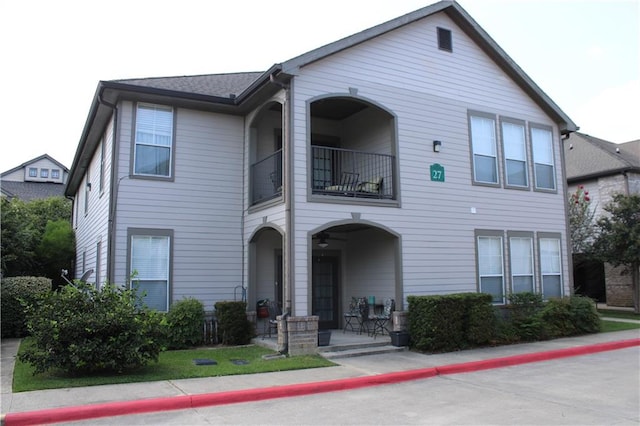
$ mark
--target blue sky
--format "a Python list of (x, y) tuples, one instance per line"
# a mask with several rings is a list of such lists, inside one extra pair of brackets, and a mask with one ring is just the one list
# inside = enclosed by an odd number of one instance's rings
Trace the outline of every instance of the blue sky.
[[(429, 0), (325, 0), (321, 2), (237, 0), (232, 2), (201, 0), (111, 0), (107, 2), (72, 0), (6, 0), (0, 2), (0, 36), (3, 41), (0, 85), (3, 140), (0, 152), (0, 171), (6, 171), (45, 152), (70, 168), (97, 84), (100, 80), (264, 70), (274, 64), (433, 3)], [(551, 98), (579, 125), (582, 132), (614, 142), (624, 142), (640, 138), (640, 25), (640, 0), (459, 0), (458, 2)]]

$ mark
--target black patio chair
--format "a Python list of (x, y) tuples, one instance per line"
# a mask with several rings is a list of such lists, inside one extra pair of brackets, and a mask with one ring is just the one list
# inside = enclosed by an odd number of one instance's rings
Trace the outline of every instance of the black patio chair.
[(378, 334), (384, 334), (385, 330), (389, 335), (388, 324), (391, 320), (392, 313), (395, 308), (395, 303), (394, 299), (388, 298), (384, 301), (383, 313), (379, 314), (370, 315), (369, 319), (372, 324), (372, 327), (370, 331), (370, 335), (375, 339)]

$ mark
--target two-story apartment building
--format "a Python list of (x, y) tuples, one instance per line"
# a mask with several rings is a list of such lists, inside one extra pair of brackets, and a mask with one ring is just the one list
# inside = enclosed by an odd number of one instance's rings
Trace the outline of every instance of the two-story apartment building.
[(75, 275), (94, 268), (93, 281), (125, 284), (134, 272), (150, 306), (163, 310), (182, 297), (197, 297), (211, 310), (216, 301), (234, 299), (241, 285), (247, 289), (249, 307), (265, 297), (280, 302), (284, 311), (295, 317), (317, 315), (323, 328), (339, 327), (351, 296), (392, 297), (403, 310), (407, 296), (481, 291), (492, 294), (496, 303), (504, 303), (509, 292), (538, 291), (548, 297), (569, 294), (570, 285), (562, 138), (578, 128), (559, 108), (456, 2), (442, 1), (273, 66), (265, 72), (136, 79), (99, 82), (76, 154), (66, 192), (73, 197), (78, 259)]
[(47, 154), (44, 154), (23, 163), (18, 166), (4, 172), (0, 176), (0, 182), (1, 196), (9, 198), (18, 198), (25, 201), (30, 201), (36, 199), (40, 199), (58, 196), (64, 196), (65, 190), (65, 186), (70, 171), (62, 164)]

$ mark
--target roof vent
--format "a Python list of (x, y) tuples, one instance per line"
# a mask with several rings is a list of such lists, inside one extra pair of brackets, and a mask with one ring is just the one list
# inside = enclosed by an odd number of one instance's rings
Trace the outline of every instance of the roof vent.
[(452, 53), (452, 35), (451, 30), (446, 29), (438, 27), (437, 30), (438, 45), (439, 49), (447, 51)]

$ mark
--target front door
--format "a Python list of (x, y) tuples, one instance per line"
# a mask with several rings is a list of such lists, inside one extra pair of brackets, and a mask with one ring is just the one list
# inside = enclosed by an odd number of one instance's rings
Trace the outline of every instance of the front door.
[(339, 260), (338, 256), (325, 256), (313, 256), (312, 277), (312, 314), (319, 316), (319, 329), (335, 329), (339, 328), (338, 294)]

